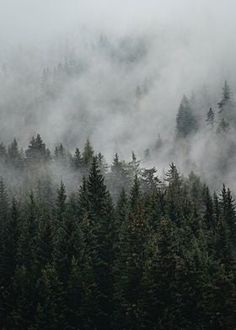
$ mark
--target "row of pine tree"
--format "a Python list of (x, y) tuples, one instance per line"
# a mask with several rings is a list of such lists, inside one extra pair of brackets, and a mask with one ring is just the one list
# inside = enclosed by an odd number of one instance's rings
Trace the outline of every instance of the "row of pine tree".
[(141, 169), (134, 154), (130, 163), (123, 163), (116, 154), (109, 172), (101, 154), (95, 155), (88, 140), (82, 153), (77, 148), (73, 156), (67, 154), (62, 145), (57, 146), (53, 158), (38, 134), (31, 142), (25, 153), (19, 150), (15, 139), (8, 149), (2, 145), (1, 161), (24, 170), (30, 168), (32, 172), (52, 161), (69, 159), (69, 164), (80, 172), (81, 181), (76, 191), (68, 193), (63, 182), (56, 188), (44, 189), (39, 195), (36, 188), (21, 196), (12, 197), (2, 177), (0, 184), (0, 329), (118, 329), (235, 329), (236, 319), (236, 217), (235, 204), (230, 191), (224, 185), (221, 192), (212, 194), (207, 186), (193, 173), (187, 178), (181, 176), (173, 162), (163, 179), (158, 178), (155, 169)]

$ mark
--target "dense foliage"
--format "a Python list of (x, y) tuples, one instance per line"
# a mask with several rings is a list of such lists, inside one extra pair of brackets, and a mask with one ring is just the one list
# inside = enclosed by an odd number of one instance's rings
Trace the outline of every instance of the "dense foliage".
[[(1, 162), (34, 183), (29, 191), (15, 196), (6, 186), (4, 178), (0, 180), (0, 315), (1, 329), (212, 329), (235, 329), (236, 319), (236, 217), (235, 206), (230, 190), (223, 186), (222, 192), (213, 194), (192, 172), (187, 179), (181, 176), (172, 162), (163, 180), (158, 179), (155, 168), (143, 169), (133, 153), (130, 163), (120, 161), (117, 153), (109, 170), (101, 154), (95, 154), (88, 140), (82, 153), (78, 148), (72, 156), (59, 144), (52, 156), (39, 135), (32, 139), (26, 152), (19, 151), (16, 139), (8, 149), (1, 145), (0, 154)], [(75, 180), (79, 182), (76, 191), (68, 193), (63, 181), (55, 188), (46, 170), (51, 163), (70, 167)]]

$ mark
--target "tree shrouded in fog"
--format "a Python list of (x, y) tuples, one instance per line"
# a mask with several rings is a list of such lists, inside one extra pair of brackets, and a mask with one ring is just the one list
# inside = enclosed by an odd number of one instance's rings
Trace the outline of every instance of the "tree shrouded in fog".
[(221, 1), (134, 1), (71, 1), (61, 0), (53, 6), (46, 1), (10, 0), (0, 7), (0, 123), (0, 330), (236, 330), (236, 184), (235, 180), (236, 148), (236, 104), (234, 95), (236, 88), (236, 52), (234, 31), (236, 4), (235, 0)]
[(183, 96), (177, 115), (176, 120), (177, 137), (182, 137), (184, 138), (196, 132), (198, 125), (196, 118), (191, 107), (191, 106), (190, 102), (186, 96)]
[(212, 109), (211, 107), (207, 113), (207, 117), (206, 119), (207, 125), (211, 127), (212, 128), (214, 127), (215, 119), (215, 115), (213, 110)]
[(224, 107), (228, 104), (231, 98), (231, 93), (230, 88), (227, 81), (225, 81), (223, 89), (223, 92), (222, 99), (218, 104), (220, 111), (220, 112), (224, 111)]
[[(236, 219), (235, 202), (229, 189), (224, 186), (221, 193), (214, 193), (193, 173), (187, 178), (180, 174), (175, 164), (171, 163), (164, 179), (159, 178), (156, 168), (144, 168), (133, 152), (131, 162), (121, 161), (116, 153), (109, 171), (104, 171), (101, 163), (104, 155), (92, 156), (93, 145), (86, 143), (86, 148), (91, 158), (86, 167), (78, 147), (74, 156), (64, 158), (63, 168), (73, 169), (73, 177), (78, 179), (77, 191), (68, 191), (64, 182), (51, 182), (50, 189), (41, 189), (39, 195), (37, 179), (42, 182), (48, 173), (43, 171), (51, 164), (55, 165), (60, 155), (69, 153), (59, 146), (55, 158), (43, 158), (49, 153), (40, 137), (32, 140), (28, 151), (21, 161), (26, 161), (24, 166), (18, 168), (12, 167), (18, 174), (26, 172), (33, 180), (28, 189), (25, 181), (25, 194), (18, 193), (11, 201), (12, 193), (1, 178), (0, 183), (0, 318), (2, 329), (139, 329), (156, 329), (159, 324), (161, 329), (233, 329), (236, 321), (235, 305)], [(38, 166), (33, 166), (28, 157), (36, 154), (32, 161)], [(15, 163), (15, 156), (8, 159), (10, 165)], [(15, 141), (9, 154), (17, 150)]]

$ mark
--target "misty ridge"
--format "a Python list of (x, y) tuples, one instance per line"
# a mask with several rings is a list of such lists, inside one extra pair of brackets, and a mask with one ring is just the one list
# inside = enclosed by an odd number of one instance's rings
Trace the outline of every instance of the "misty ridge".
[[(22, 145), (26, 147), (31, 138), (39, 132), (52, 150), (51, 155), (60, 143), (72, 155), (76, 147), (81, 149), (88, 137), (97, 152), (102, 152), (110, 165), (116, 152), (121, 159), (129, 160), (132, 150), (145, 167), (157, 167), (158, 173), (161, 177), (173, 161), (179, 169), (187, 175), (192, 171), (196, 172), (214, 189), (220, 189), (223, 183), (230, 185), (234, 190), (235, 136), (235, 113), (234, 88), (222, 76), (218, 83), (206, 84), (198, 81), (189, 86), (186, 93), (186, 83), (175, 82), (178, 90), (174, 89), (170, 79), (177, 79), (178, 71), (169, 72), (173, 65), (173, 57), (178, 60), (180, 45), (187, 53), (189, 45), (187, 36), (173, 41), (165, 30), (158, 34), (139, 34), (122, 35), (96, 32), (83, 28), (80, 36), (63, 39), (55, 46), (48, 46), (47, 51), (32, 47), (8, 50), (11, 56), (2, 59), (0, 75), (1, 76), (0, 101), (2, 126), (0, 136), (2, 143), (8, 145), (16, 137), (19, 149)], [(70, 169), (64, 168), (57, 176), (69, 183)], [(4, 165), (0, 175), (4, 175)]]

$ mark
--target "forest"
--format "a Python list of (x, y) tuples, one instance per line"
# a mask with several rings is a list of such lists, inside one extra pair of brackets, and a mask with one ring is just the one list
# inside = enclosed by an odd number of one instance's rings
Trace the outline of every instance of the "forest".
[[(21, 187), (10, 189), (2, 176), (0, 183), (0, 311), (1, 329), (194, 329), (234, 329), (236, 318), (236, 215), (235, 204), (230, 189), (223, 185), (220, 192), (212, 192), (193, 171), (186, 177), (181, 175), (173, 162), (162, 178), (155, 168), (143, 168), (133, 152), (131, 162), (122, 161), (116, 153), (111, 165), (107, 165), (102, 154), (95, 152), (88, 139), (82, 151), (78, 147), (72, 155), (66, 151), (61, 143), (51, 153), (38, 133), (31, 140), (25, 152), (19, 148), (15, 138), (8, 148), (1, 144), (1, 164), (24, 181)], [(77, 186), (68, 192), (64, 183), (51, 181), (48, 169), (51, 165), (69, 167)]]
[(0, 330), (236, 330), (236, 85), (235, 0), (138, 0), (85, 0), (0, 0)]

